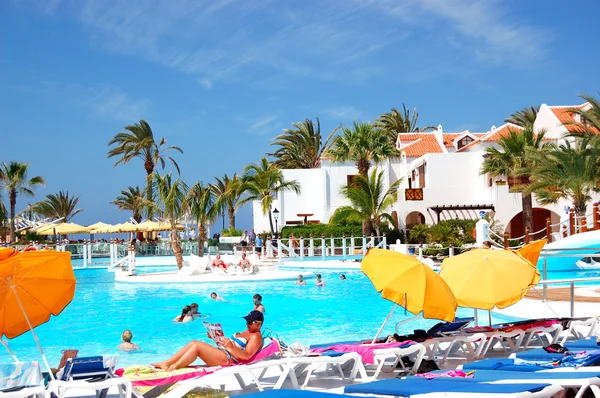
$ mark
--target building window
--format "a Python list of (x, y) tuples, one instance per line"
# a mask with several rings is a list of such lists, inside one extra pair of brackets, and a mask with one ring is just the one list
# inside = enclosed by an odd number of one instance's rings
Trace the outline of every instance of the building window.
[(457, 144), (457, 149), (460, 149), (465, 146), (469, 144), (474, 141), (472, 137), (468, 136), (466, 136), (459, 140)]
[(348, 186), (352, 186), (356, 187), (355, 180), (357, 177), (357, 175), (347, 175), (347, 184)]

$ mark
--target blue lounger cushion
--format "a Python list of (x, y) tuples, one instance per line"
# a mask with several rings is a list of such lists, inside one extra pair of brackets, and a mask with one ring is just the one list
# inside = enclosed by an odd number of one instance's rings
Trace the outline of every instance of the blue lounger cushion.
[(534, 372), (544, 370), (548, 370), (548, 367), (531, 364), (523, 365), (515, 365), (513, 358), (490, 358), (464, 364), (462, 368), (465, 372), (473, 370), (498, 370), (507, 371), (530, 372)]
[(600, 349), (600, 346), (596, 342), (596, 336), (591, 338), (586, 338), (574, 341), (568, 341), (564, 343), (565, 347), (572, 351), (582, 350), (596, 350)]
[(310, 345), (309, 347), (310, 349), (321, 348), (325, 348), (344, 344), (348, 345), (352, 345), (357, 344), (355, 345), (361, 344), (364, 340), (357, 341), (355, 340), (353, 341), (343, 341), (328, 343)]
[[(516, 358), (528, 361), (550, 362), (555, 361), (565, 361), (565, 357), (569, 357), (569, 361), (573, 360), (572, 356), (561, 353), (548, 353), (541, 348), (515, 353)], [(600, 361), (600, 350), (575, 350), (571, 351), (576, 354), (585, 351), (586, 355), (571, 362), (580, 366), (590, 366), (598, 364)]]
[(278, 389), (276, 390), (266, 390), (262, 392), (257, 392), (246, 394), (241, 394), (240, 396), (248, 397), (265, 398), (279, 397), (300, 398), (331, 398), (340, 397), (340, 394), (335, 394), (303, 390), (294, 390)]
[(104, 356), (92, 356), (90, 357), (78, 357), (69, 359), (66, 364), (63, 370), (61, 379), (66, 381), (71, 379), (75, 380), (99, 377), (103, 377), (107, 378), (111, 376), (111, 369), (105, 366)]
[(345, 393), (389, 395), (408, 397), (413, 395), (437, 392), (472, 393), (488, 393), (505, 394), (527, 392), (536, 392), (541, 390), (550, 385), (544, 383), (510, 384), (496, 384), (480, 383), (472, 379), (462, 379), (459, 381), (449, 378), (445, 380), (439, 378), (437, 379), (429, 380), (419, 377), (409, 377), (405, 379), (390, 379), (361, 384), (349, 385), (344, 388)]
[(600, 372), (584, 372), (580, 371), (566, 372), (568, 371), (560, 372), (520, 372), (497, 370), (477, 370), (472, 374), (475, 381), (484, 381), (489, 382), (503, 380), (510, 380), (514, 379), (525, 380), (554, 380), (558, 378), (563, 379), (588, 379), (600, 377)]

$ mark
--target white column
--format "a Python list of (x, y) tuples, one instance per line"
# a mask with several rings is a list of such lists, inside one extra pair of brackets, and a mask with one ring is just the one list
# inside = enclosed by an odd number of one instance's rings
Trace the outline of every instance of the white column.
[(363, 254), (366, 254), (366, 237), (367, 236), (363, 235), (362, 240), (362, 250)]
[(478, 247), (482, 247), (483, 243), (484, 242), (489, 240), (489, 223), (488, 221), (484, 219), (480, 219), (476, 224), (476, 246)]
[(326, 247), (325, 238), (323, 234), (321, 241), (321, 250), (322, 248), (321, 254), (323, 261), (325, 258), (325, 253)]
[(351, 235), (350, 240), (350, 255), (354, 255), (355, 252), (354, 237), (355, 236)]
[(309, 257), (313, 257), (314, 255), (314, 239), (312, 235), (311, 235), (309, 239), (309, 244), (308, 255)]
[(82, 251), (83, 267), (86, 268), (87, 268), (88, 264), (87, 249), (87, 245), (84, 240), (84, 242), (82, 246)]
[(347, 255), (347, 250), (346, 239), (344, 235), (342, 238), (342, 246), (343, 258), (345, 259)]
[(303, 236), (300, 236), (300, 258), (303, 259), (304, 257), (304, 240)]
[(335, 242), (334, 237), (331, 237), (330, 240), (331, 245), (330, 250), (330, 256), (333, 256), (335, 253)]
[(91, 241), (88, 241), (88, 264), (91, 265), (92, 265), (92, 245)]

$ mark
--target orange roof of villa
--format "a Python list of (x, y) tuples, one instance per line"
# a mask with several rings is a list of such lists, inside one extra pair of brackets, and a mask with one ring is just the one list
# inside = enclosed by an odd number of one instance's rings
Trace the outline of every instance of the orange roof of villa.
[(441, 147), (434, 134), (435, 133), (399, 133), (399, 139), (402, 146), (400, 151), (405, 153), (406, 157), (419, 157), (429, 153), (443, 153), (444, 151)]
[[(568, 124), (571, 123), (576, 122), (573, 112), (570, 112), (571, 109), (583, 109), (589, 105), (589, 101), (585, 103), (580, 105), (566, 106), (549, 106), (549, 108), (553, 113), (559, 121), (568, 131), (573, 132), (577, 132), (583, 130), (576, 125)], [(592, 128), (591, 130), (598, 134), (599, 132), (597, 130)]]
[(509, 135), (511, 130), (514, 131), (520, 131), (525, 130), (521, 127), (511, 123), (507, 123), (493, 131), (491, 131), (484, 136), (480, 138), (480, 141), (491, 142), (495, 142), (500, 140), (500, 139)]

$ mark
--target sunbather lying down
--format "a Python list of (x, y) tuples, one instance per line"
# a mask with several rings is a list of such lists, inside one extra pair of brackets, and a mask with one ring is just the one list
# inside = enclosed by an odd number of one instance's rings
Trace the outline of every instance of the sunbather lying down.
[(174, 355), (165, 361), (152, 364), (154, 366), (163, 370), (175, 370), (180, 369), (189, 365), (199, 358), (209, 366), (227, 366), (251, 359), (261, 348), (263, 344), (263, 338), (260, 331), (264, 318), (263, 314), (259, 311), (251, 311), (248, 315), (243, 317), (246, 321), (247, 326), (247, 330), (235, 334), (232, 339), (224, 338), (218, 342), (218, 346), (216, 347), (206, 343), (194, 340), (188, 343)]

